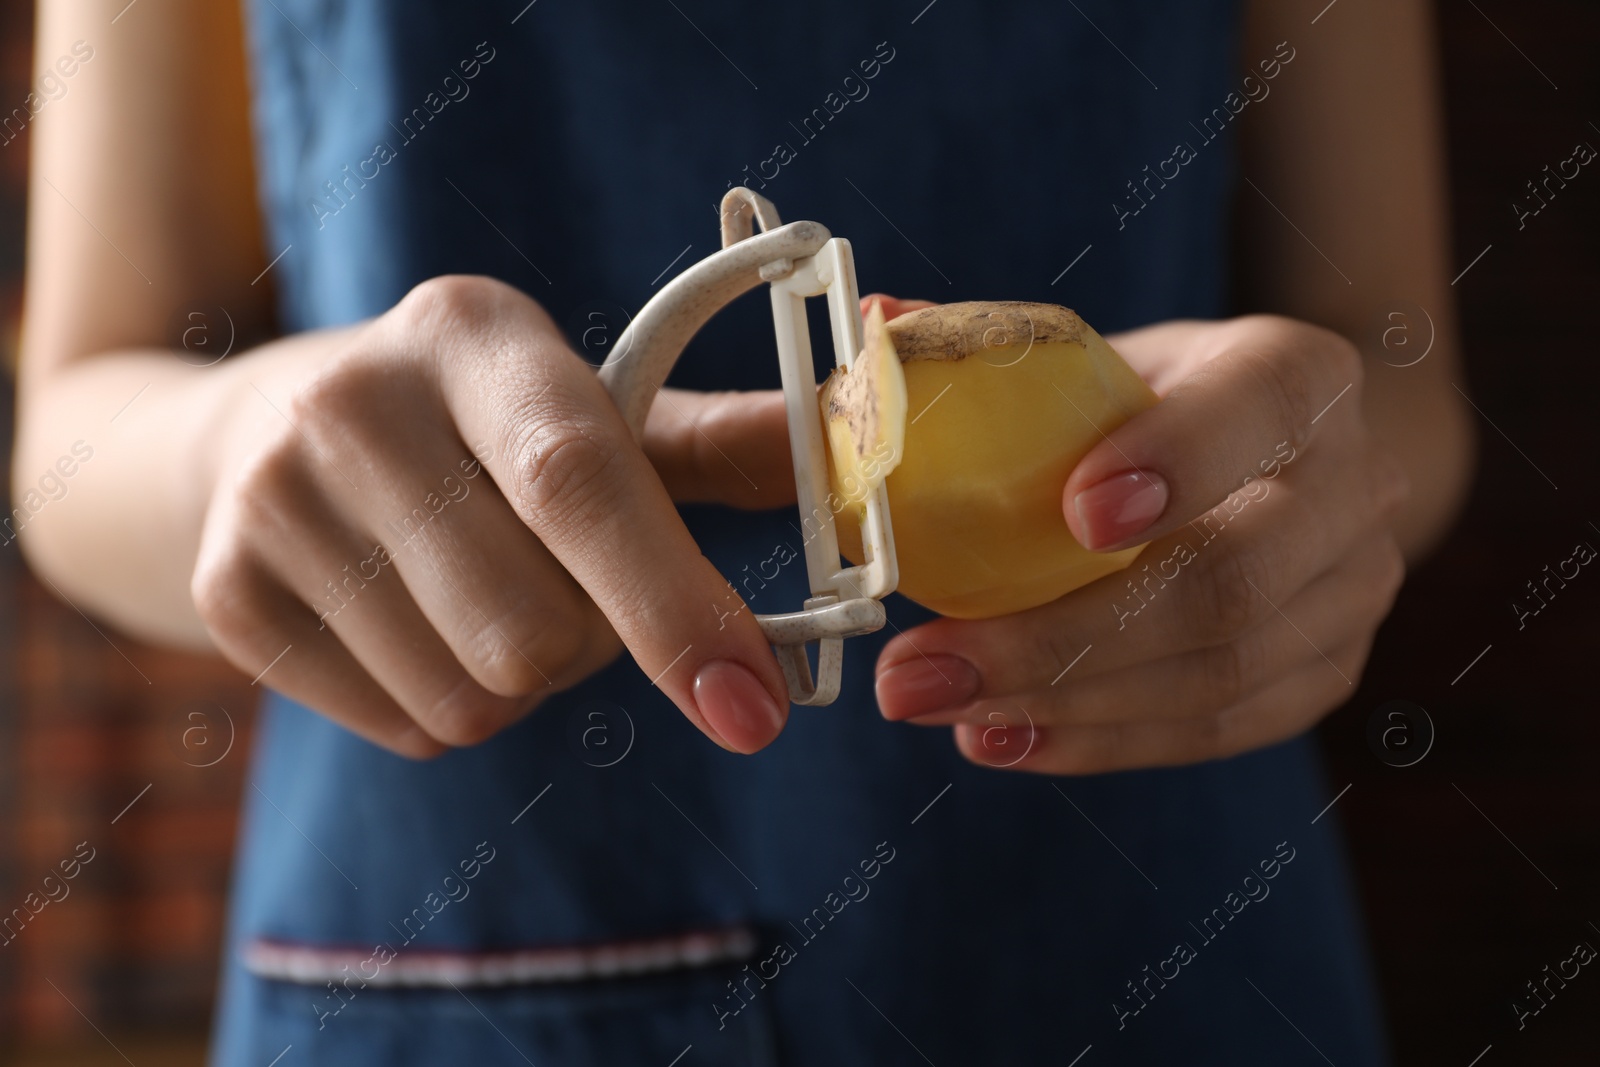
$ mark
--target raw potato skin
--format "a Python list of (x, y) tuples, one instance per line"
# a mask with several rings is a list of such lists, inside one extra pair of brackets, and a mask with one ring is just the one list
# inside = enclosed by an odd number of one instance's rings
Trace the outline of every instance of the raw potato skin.
[[(1055, 305), (1010, 301), (952, 303), (918, 310), (899, 317), (888, 325), (889, 335), (902, 362), (931, 359), (960, 360), (982, 348), (996, 348), (1010, 344), (1044, 344), (1058, 342), (1079, 344), (1093, 331), (1073, 310)], [(994, 362), (1007, 362), (995, 355)]]
[[(908, 419), (900, 463), (885, 480), (900, 574), (898, 590), (911, 599), (951, 618), (982, 618), (1027, 610), (1130, 565), (1144, 546), (1113, 553), (1091, 553), (1074, 540), (1062, 514), (1062, 489), (1074, 465), (1108, 432), (1158, 401), (1153, 392), (1098, 334), (1067, 307), (1019, 302), (966, 302), (915, 311), (887, 323), (905, 375)], [(862, 562), (859, 505), (844, 502), (836, 521), (842, 552), (853, 562)], [(834, 463), (834, 489), (840, 502), (839, 465)]]
[(842, 367), (835, 368), (821, 388), (820, 396), (829, 444), (831, 477), (836, 487), (843, 485), (849, 498), (859, 503), (881, 485), (902, 454), (907, 401), (903, 370), (889, 336), (881, 302), (874, 302), (865, 319), (865, 347), (849, 371)]

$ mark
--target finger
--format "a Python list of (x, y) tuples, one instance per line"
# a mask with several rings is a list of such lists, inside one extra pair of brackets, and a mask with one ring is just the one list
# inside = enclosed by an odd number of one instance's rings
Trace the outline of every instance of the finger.
[[(394, 568), (378, 564), (366, 579), (356, 561), (381, 559), (381, 548), (363, 540), (340, 519), (310, 485), (300, 488), (285, 484), (272, 498), (280, 503), (241, 516), (259, 534), (257, 553), (276, 580), (318, 616), (318, 624), (332, 632), (355, 660), (427, 735), (453, 747), (479, 743), (527, 713), (533, 703), (524, 697), (492, 694), (474, 679), (421, 612)], [(316, 528), (323, 536), (309, 543), (294, 536), (295, 529)], [(301, 506), (292, 511), (280, 502), (298, 497)]]
[(591, 368), (573, 355), (544, 311), (514, 289), (483, 279), (444, 278), (426, 284), (408, 296), (392, 325), (399, 333), (421, 326), (449, 339), (436, 356), (451, 368), (439, 374), (446, 402), (466, 441), (491, 441), (494, 452), (485, 465), (517, 514), (594, 600), (645, 673), (701, 730), (743, 753), (758, 750), (778, 735), (787, 716), (787, 691), (780, 668), (752, 614), (701, 552), (684, 526), (663, 484)]
[(873, 302), (881, 302), (886, 320), (891, 320), (911, 311), (937, 306), (936, 302), (920, 299), (902, 299), (879, 293), (874, 293), (861, 297), (860, 308), (863, 316), (867, 315)]
[[(498, 696), (544, 699), (578, 682), (614, 659), (621, 646), (606, 619), (582, 589), (517, 518), (509, 506), (485, 484), (477, 497), (462, 500), (435, 514), (425, 507), (416, 507), (384, 532), (387, 539), (359, 564), (356, 579), (390, 565), (429, 626), (441, 636), (451, 653), (483, 689)], [(522, 700), (524, 710), (534, 705)]]
[(1307, 473), (1305, 486), (1261, 479), (1252, 495), (1237, 497), (1238, 510), (1219, 509), (1219, 516), (1152, 543), (1133, 566), (1039, 608), (986, 620), (937, 619), (889, 640), (879, 658), (877, 692), (881, 709), (892, 718), (906, 718), (984, 697), (1012, 696), (1046, 688), (1069, 674), (1074, 681), (1228, 643), (1274, 617), (1276, 609), (1346, 554), (1357, 537), (1378, 537), (1377, 526), (1402, 497), (1404, 486), (1383, 461), (1357, 464), (1325, 463)]
[[(644, 448), (674, 500), (685, 503), (718, 503), (741, 508), (766, 509), (793, 503), (796, 497), (784, 395), (780, 390), (709, 393), (663, 388), (652, 405), (645, 425)], [(882, 301), (887, 319), (935, 304), (925, 300), (904, 300), (873, 293), (860, 301), (864, 315), (873, 301)]]
[(713, 503), (760, 510), (784, 506), (797, 500), (784, 395), (780, 390), (707, 393), (665, 388), (658, 393), (646, 421), (642, 447), (674, 500), (685, 503)]
[[(310, 592), (311, 600), (340, 615), (344, 599), (359, 599), (372, 582), (386, 585), (378, 597), (407, 596), (455, 659), (485, 691), (503, 697), (546, 699), (609, 662), (621, 648), (608, 623), (581, 588), (513, 512), (479, 462), (453, 437), (418, 436), (412, 426), (435, 424), (449, 413), (442, 412), (349, 432), (366, 434), (359, 451), (370, 456), (405, 455), (404, 467), (363, 477), (364, 490), (357, 495), (322, 466), (317, 468), (324, 494), (356, 495), (361, 507), (361, 537), (351, 539), (347, 559), (329, 561), (337, 569)], [(518, 699), (516, 709), (524, 714), (535, 702)], [(336, 529), (342, 520), (327, 514), (322, 522)]]
[[(1175, 721), (1212, 715), (1258, 695), (1282, 679), (1320, 663), (1333, 674), (1341, 669), (1325, 650), (1350, 647), (1374, 630), (1374, 622), (1388, 613), (1403, 578), (1404, 566), (1398, 547), (1386, 537), (1320, 576), (1260, 625), (1230, 642), (1106, 673), (1083, 675), (1071, 670), (1052, 686), (1017, 696), (979, 699), (961, 707), (908, 720), (914, 724), (936, 726), (957, 724), (1066, 726)], [(1352, 687), (1360, 680), (1350, 674), (1345, 683)]]
[(1332, 409), (1341, 421), (1355, 413), (1362, 375), (1360, 358), (1353, 345), (1327, 331), (1280, 319), (1255, 317), (1238, 321), (1216, 336), (1222, 351), (1176, 387), (1160, 403), (1112, 431), (1082, 459), (1067, 480), (1062, 501), (1067, 522), (1078, 541), (1093, 550), (1117, 550), (1162, 536), (1214, 507), (1243, 483), (1306, 449), (1319, 432), (1321, 415)]
[[(1305, 731), (1351, 695), (1349, 687), (1319, 660), (1249, 699), (1218, 714), (1172, 722), (1140, 722), (1071, 726), (980, 726), (962, 723), (953, 729), (958, 750), (970, 761), (987, 767), (1063, 775), (1092, 774), (1151, 767), (1183, 765), (1224, 758), (1286, 740)], [(1358, 671), (1370, 648), (1369, 639), (1336, 652), (1335, 659), (1346, 674)]]
[(194, 584), (196, 605), (217, 647), (229, 661), (260, 684), (311, 708), (378, 746), (413, 759), (432, 758), (448, 747), (426, 733), (354, 658), (331, 630), (320, 627), (314, 612), (273, 578), (263, 564), (236, 555), (226, 561), (203, 549)]

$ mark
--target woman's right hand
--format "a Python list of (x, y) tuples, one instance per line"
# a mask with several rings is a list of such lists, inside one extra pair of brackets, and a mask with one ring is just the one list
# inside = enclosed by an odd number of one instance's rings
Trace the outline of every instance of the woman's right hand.
[(731, 751), (754, 752), (775, 738), (787, 717), (787, 691), (781, 671), (751, 612), (698, 548), (674, 509), (673, 496), (770, 506), (793, 494), (781, 394), (670, 394), (672, 412), (653, 411), (641, 450), (594, 373), (533, 299), (484, 277), (443, 277), (419, 285), (393, 309), (353, 333), (332, 359), (292, 362), (228, 361), (241, 397), (217, 455), (192, 587), (196, 609), (220, 651), (245, 672), (386, 748), (417, 758), (481, 741), (607, 664), (625, 646), (651, 680), (710, 738)]

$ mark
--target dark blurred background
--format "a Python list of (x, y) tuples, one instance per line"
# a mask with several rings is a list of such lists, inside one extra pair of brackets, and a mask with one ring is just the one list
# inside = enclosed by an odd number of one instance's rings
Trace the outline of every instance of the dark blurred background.
[[(1600, 5), (1578, 0), (1440, 0), (1457, 270), (1490, 248), (1458, 284), (1469, 391), (1480, 410), (1481, 467), (1468, 510), (1433, 561), (1412, 574), (1379, 640), (1358, 696), (1320, 729), (1335, 786), (1354, 785), (1337, 806), (1357, 869), (1399, 1063), (1466, 1066), (1493, 1044), (1478, 1066), (1600, 1064), (1600, 975), (1579, 974), (1520, 1029), (1510, 1004), (1557, 967), (1582, 940), (1600, 950), (1600, 702), (1600, 576), (1586, 567), (1519, 631), (1513, 600), (1537, 607), (1525, 585), (1554, 571), (1582, 541), (1600, 550), (1600, 427), (1595, 314), (1600, 301), (1600, 168), (1586, 167), (1520, 230), (1512, 205), (1583, 142), (1600, 151)], [(1433, 749), (1421, 763), (1397, 770), (1375, 759), (1366, 734), (1374, 712), (1394, 698), (1425, 707), (1438, 733)]]
[[(1511, 1003), (1585, 941), (1600, 948), (1600, 832), (1596, 764), (1600, 751), (1595, 680), (1600, 658), (1600, 578), (1583, 571), (1520, 631), (1511, 604), (1584, 541), (1600, 548), (1600, 518), (1593, 468), (1600, 455), (1600, 347), (1592, 337), (1600, 290), (1600, 168), (1586, 168), (1519, 232), (1511, 204), (1582, 140), (1600, 149), (1600, 6), (1578, 0), (1441, 0), (1457, 269), (1489, 249), (1458, 283), (1470, 392), (1481, 410), (1482, 470), (1465, 519), (1432, 561), (1411, 576), (1354, 700), (1320, 728), (1336, 790), (1351, 783), (1328, 817), (1342, 820), (1356, 868), (1400, 1064), (1595, 1064), (1600, 1028), (1600, 977), (1580, 973), (1519, 1030)], [(71, 908), (46, 907), (0, 955), (0, 1063), (200, 1063), (216, 968), (225, 886), (254, 691), (218, 661), (131, 647), (149, 683), (85, 619), (34, 582), (13, 545), (0, 547), (0, 912), (9, 913), (78, 841), (89, 841), (96, 857), (71, 884)], [(0, 147), (0, 358), (13, 368), (19, 320), (27, 134)], [(1368, 733), (1375, 716), (1385, 729), (1393, 699), (1425, 708), (1436, 735), (1425, 759), (1404, 768), (1381, 761)], [(31, 4), (8, 0), (0, 8), (0, 100), (8, 113), (29, 91)], [(11, 377), (0, 374), (0, 440), (10, 449)], [(1409, 740), (1422, 746), (1426, 731), (1411, 712)]]

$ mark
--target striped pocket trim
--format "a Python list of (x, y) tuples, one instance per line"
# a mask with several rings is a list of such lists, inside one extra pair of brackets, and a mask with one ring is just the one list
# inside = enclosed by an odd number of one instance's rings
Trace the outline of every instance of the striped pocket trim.
[(354, 979), (365, 986), (404, 988), (489, 987), (530, 984), (548, 984), (645, 975), (747, 960), (755, 953), (756, 936), (747, 926), (646, 939), (504, 950), (458, 951), (402, 948), (396, 951), (386, 944), (367, 948), (315, 945), (270, 938), (251, 939), (241, 948), (241, 962), (248, 972), (260, 978), (317, 986)]

